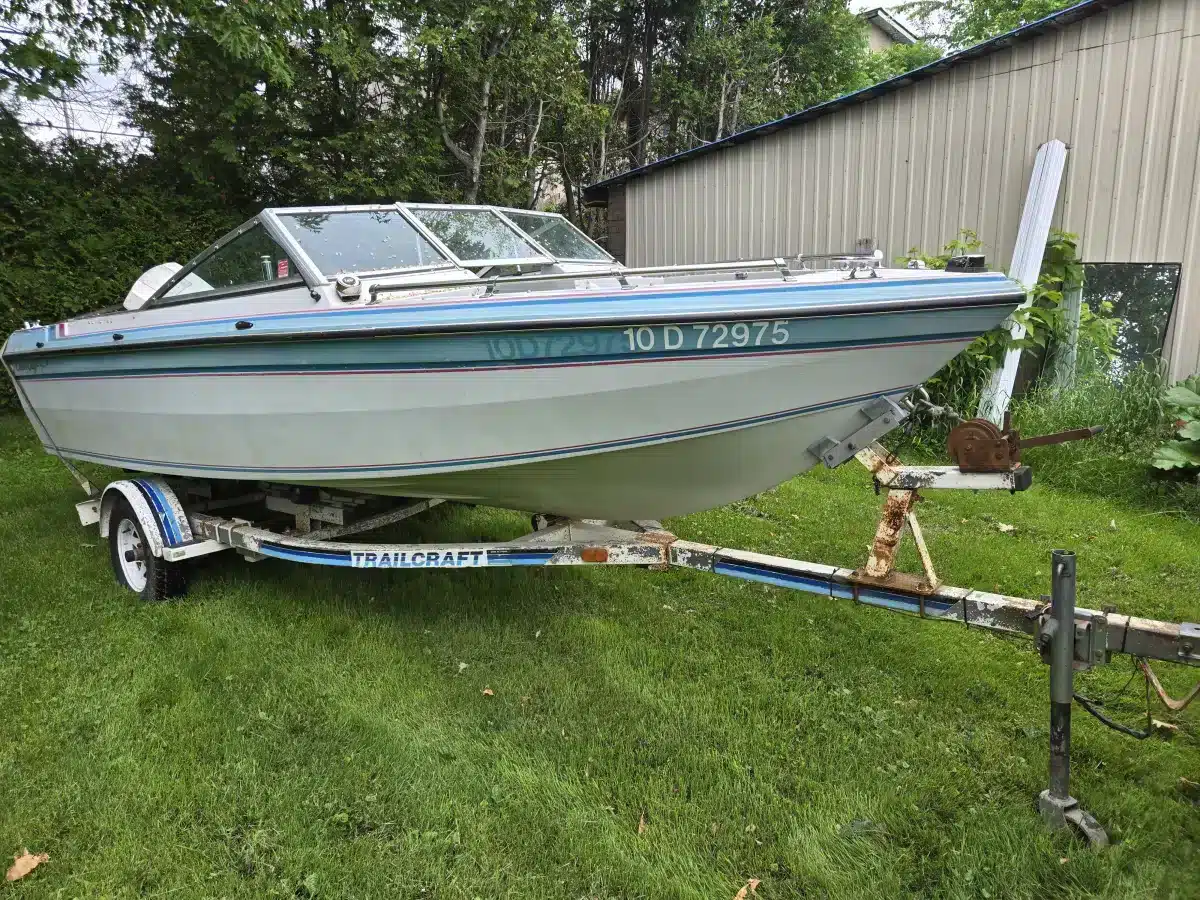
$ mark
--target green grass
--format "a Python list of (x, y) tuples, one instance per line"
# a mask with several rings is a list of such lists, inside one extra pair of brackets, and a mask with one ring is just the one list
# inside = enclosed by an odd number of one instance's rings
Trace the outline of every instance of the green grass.
[[(219, 555), (197, 573), (187, 599), (148, 607), (116, 588), (101, 541), (73, 518), (78, 493), (60, 464), (40, 452), (22, 418), (0, 418), (0, 853), (49, 852), (50, 862), (5, 891), (15, 897), (730, 898), (752, 876), (762, 897), (1194, 897), (1200, 894), (1200, 813), (1182, 778), (1200, 781), (1200, 745), (1192, 714), (1154, 713), (1181, 725), (1175, 739), (1133, 742), (1075, 711), (1073, 788), (1117, 840), (1102, 854), (1041, 828), (1032, 800), (1046, 782), (1048, 672), (1027, 644), (821, 598), (690, 572), (543, 569), (440, 572), (337, 571)], [(1060, 544), (1080, 552), (1081, 603), (1172, 619), (1200, 620), (1200, 525), (1133, 506), (1037, 488), (1023, 495), (935, 493), (919, 510), (941, 575), (949, 582), (1032, 596), (1047, 590), (1049, 549)], [(878, 505), (863, 471), (851, 467), (802, 477), (745, 504), (669, 523), (683, 537), (850, 566), (863, 560)], [(501, 538), (521, 532), (520, 514), (447, 508), (396, 533), (415, 538)], [(1126, 680), (1128, 661), (1080, 677), (1084, 692), (1110, 694)], [(1135, 724), (1144, 710), (1138, 686), (1109, 709)], [(1192, 673), (1164, 668), (1168, 689), (1182, 693)]]

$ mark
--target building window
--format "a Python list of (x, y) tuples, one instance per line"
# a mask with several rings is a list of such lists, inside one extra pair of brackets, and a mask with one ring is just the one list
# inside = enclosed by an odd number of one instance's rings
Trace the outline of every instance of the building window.
[(1101, 302), (1111, 302), (1113, 312), (1121, 321), (1116, 342), (1118, 357), (1114, 362), (1116, 373), (1124, 372), (1144, 362), (1161, 359), (1178, 287), (1181, 267), (1177, 264), (1163, 263), (1085, 263), (1083, 297), (1091, 309), (1098, 312)]

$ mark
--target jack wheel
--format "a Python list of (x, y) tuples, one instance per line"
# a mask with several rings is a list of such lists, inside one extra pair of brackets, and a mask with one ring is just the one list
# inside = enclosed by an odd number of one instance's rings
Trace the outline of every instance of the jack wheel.
[(147, 602), (160, 602), (182, 596), (186, 591), (186, 582), (181, 564), (169, 562), (152, 554), (143, 529), (127, 500), (122, 497), (117, 500), (113, 510), (109, 533), (110, 559), (118, 583)]

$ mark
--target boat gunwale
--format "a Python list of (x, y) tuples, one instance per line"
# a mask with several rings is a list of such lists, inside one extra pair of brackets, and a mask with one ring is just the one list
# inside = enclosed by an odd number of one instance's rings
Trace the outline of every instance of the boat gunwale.
[[(108, 354), (226, 344), (255, 344), (297, 341), (351, 340), (410, 335), (432, 336), (515, 331), (559, 331), (590, 327), (615, 327), (621, 325), (676, 324), (698, 324), (756, 317), (779, 319), (848, 318), (905, 312), (932, 312), (1016, 306), (1026, 295), (1015, 289), (1007, 292), (978, 295), (945, 295), (913, 299), (879, 301), (847, 309), (841, 303), (806, 309), (772, 307), (681, 313), (670, 312), (582, 317), (568, 320), (547, 317), (511, 321), (465, 322), (460, 324), (426, 323), (345, 329), (300, 329), (253, 334), (249, 328), (232, 333), (205, 334), (192, 337), (128, 342), (123, 339), (120, 344), (65, 346), (11, 350), (12, 334), (1, 351), (5, 360), (29, 360), (71, 354)], [(251, 316), (205, 320), (214, 326), (263, 318)], [(135, 334), (139, 329), (90, 332), (87, 337), (99, 337), (105, 334)], [(322, 311), (329, 313), (363, 311), (362, 306)], [(181, 322), (147, 326), (152, 328), (185, 326), (193, 323)]]

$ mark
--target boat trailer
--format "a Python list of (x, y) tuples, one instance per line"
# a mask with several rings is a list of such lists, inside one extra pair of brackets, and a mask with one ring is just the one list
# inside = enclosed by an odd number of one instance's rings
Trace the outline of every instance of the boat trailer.
[[(449, 569), (507, 566), (636, 566), (655, 570), (688, 569), (801, 591), (968, 628), (1032, 638), (1050, 669), (1049, 787), (1038, 797), (1038, 809), (1050, 828), (1076, 827), (1094, 847), (1108, 844), (1105, 830), (1070, 794), (1070, 748), (1072, 699), (1120, 731), (1072, 688), (1074, 672), (1107, 663), (1115, 652), (1141, 659), (1146, 674), (1170, 708), (1179, 710), (1200, 692), (1200, 686), (1182, 701), (1170, 701), (1145, 663), (1146, 659), (1200, 666), (1200, 624), (1164, 622), (1076, 606), (1076, 559), (1072, 551), (1052, 551), (1050, 598), (1030, 599), (944, 585), (937, 578), (913, 508), (921, 489), (1020, 490), (1030, 487), (1029, 470), (1018, 462), (984, 471), (965, 471), (959, 466), (903, 466), (872, 438), (882, 416), (904, 415), (903, 410), (871, 409), (861, 433), (817, 453), (831, 467), (853, 456), (872, 472), (877, 492), (888, 492), (867, 564), (855, 570), (683, 540), (655, 521), (615, 522), (534, 515), (529, 534), (505, 542), (388, 544), (345, 540), (397, 523), (447, 501), (377, 497), (273, 484), (250, 485), (148, 476), (114, 482), (76, 506), (82, 525), (96, 525), (108, 540), (118, 581), (148, 600), (162, 600), (184, 593), (183, 562), (228, 549), (251, 561), (273, 558), (302, 563), (352, 568)], [(924, 571), (920, 576), (895, 570), (896, 550), (907, 526), (915, 541)], [(258, 522), (238, 515), (256, 509)]]

